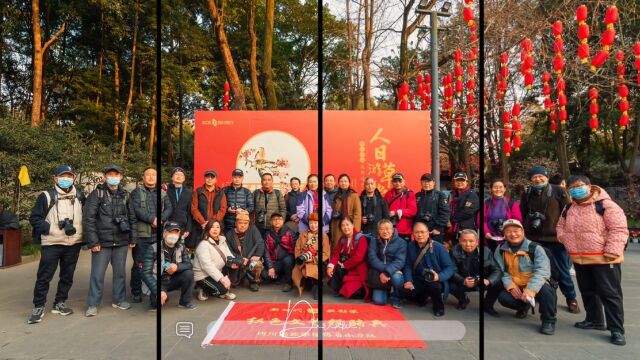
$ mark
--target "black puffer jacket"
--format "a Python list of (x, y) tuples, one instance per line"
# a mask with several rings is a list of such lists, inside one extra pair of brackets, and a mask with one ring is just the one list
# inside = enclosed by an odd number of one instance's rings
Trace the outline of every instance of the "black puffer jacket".
[[(451, 255), (452, 261), (456, 267), (454, 275), (451, 277), (450, 281), (460, 285), (462, 285), (466, 277), (475, 277), (479, 275), (480, 267), (480, 247), (477, 247), (476, 250), (469, 254), (464, 251), (459, 244), (452, 248), (450, 255)], [(486, 247), (484, 247), (483, 262), (482, 261), (483, 270), (483, 277), (489, 280), (493, 286), (498, 280), (499, 282), (501, 275), (500, 269), (494, 261), (491, 251)]]
[(423, 191), (416, 193), (416, 199), (418, 211), (417, 215), (414, 220), (423, 220), (430, 216), (430, 220), (427, 223), (429, 230), (437, 230), (443, 235), (450, 217), (450, 210), (449, 198), (443, 192), (435, 190), (427, 191)]
[[(251, 214), (254, 210), (254, 205), (253, 194), (249, 189), (242, 187), (236, 189), (233, 185), (222, 188), (227, 198), (227, 206), (230, 207), (234, 207), (234, 206), (238, 209), (243, 209)], [(236, 214), (227, 211), (224, 218), (224, 226), (226, 229), (234, 227), (235, 225)]]
[[(155, 239), (155, 232), (150, 225), (157, 216), (157, 188), (148, 189), (145, 185), (138, 187), (131, 192), (131, 197), (136, 217), (138, 221), (137, 226), (139, 238)], [(162, 225), (166, 221), (167, 221), (172, 212), (173, 207), (165, 192), (163, 191), (161, 197), (162, 201), (161, 220), (156, 222), (159, 229)]]
[[(120, 185), (116, 191), (111, 191), (106, 184), (100, 184), (88, 197), (83, 208), (83, 226), (84, 236), (90, 247), (98, 245), (105, 247), (112, 247), (125, 246), (132, 243), (136, 244), (138, 240), (137, 235), (137, 222), (132, 200), (131, 199), (129, 193)], [(128, 223), (129, 232), (122, 232), (119, 225), (116, 221)]]
[(362, 225), (362, 233), (369, 234), (377, 235), (377, 223), (382, 219), (389, 219), (389, 209), (386, 200), (382, 196), (380, 192), (376, 189), (372, 198), (367, 197), (366, 191), (362, 191), (360, 195), (360, 199), (362, 206), (362, 216), (365, 217), (370, 214), (374, 214), (374, 221), (367, 221), (367, 223)]
[(167, 194), (172, 206), (172, 212), (168, 219), (178, 223), (183, 231), (192, 232), (193, 220), (191, 213), (191, 208), (192, 190), (189, 188), (183, 185), (180, 193), (180, 197), (178, 199), (176, 185), (170, 184), (167, 189)]

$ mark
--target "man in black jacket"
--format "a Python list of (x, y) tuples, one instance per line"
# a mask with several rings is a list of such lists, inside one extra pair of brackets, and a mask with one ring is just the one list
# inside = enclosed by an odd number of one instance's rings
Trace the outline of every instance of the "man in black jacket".
[(192, 189), (184, 185), (185, 180), (186, 178), (184, 169), (180, 167), (176, 167), (171, 172), (171, 184), (168, 185), (166, 193), (172, 206), (172, 212), (168, 220), (178, 223), (183, 232), (182, 237), (183, 240), (189, 237), (190, 233), (192, 232), (193, 220), (191, 213)]
[(126, 261), (128, 249), (137, 246), (137, 221), (130, 195), (120, 184), (123, 177), (123, 169), (116, 165), (108, 165), (104, 171), (104, 183), (99, 185), (87, 198), (83, 211), (83, 227), (85, 238), (92, 253), (92, 258), (88, 305), (85, 315), (89, 317), (97, 315), (97, 309), (102, 299), (105, 273), (110, 262), (113, 273), (113, 280), (112, 307), (124, 310), (128, 310), (131, 306), (126, 300)]
[[(469, 302), (466, 292), (479, 291), (480, 287), (480, 257), (479, 238), (477, 233), (469, 228), (461, 231), (459, 243), (452, 248), (451, 255), (452, 260), (456, 267), (455, 273), (450, 280), (450, 291), (458, 300), (457, 309), (465, 309)], [(497, 287), (497, 291), (489, 292), (485, 300), (484, 305), (486, 309), (493, 309), (493, 306), (501, 289), (500, 275), (500, 270), (492, 259), (493, 257), (491, 251), (485, 247), (482, 264), (482, 270), (485, 287), (490, 288)]]
[(389, 209), (386, 201), (377, 188), (375, 179), (371, 177), (367, 177), (364, 182), (365, 188), (360, 195), (360, 199), (362, 207), (362, 233), (376, 235), (378, 234), (377, 226), (379, 221), (383, 219), (389, 219)]
[(479, 209), (479, 198), (476, 192), (469, 188), (468, 176), (463, 172), (458, 172), (453, 176), (454, 184), (454, 189), (452, 193), (450, 222), (452, 227), (449, 230), (451, 235), (451, 239), (454, 244), (456, 243), (460, 232), (465, 229), (470, 229), (477, 230), (476, 221), (476, 216)]
[(138, 244), (132, 249), (133, 263), (130, 283), (132, 295), (132, 302), (139, 303), (142, 301), (142, 280), (141, 276), (142, 262), (143, 257), (146, 252), (146, 248), (156, 241), (156, 232), (157, 228), (167, 221), (172, 211), (172, 206), (165, 191), (161, 189), (162, 209), (160, 222), (157, 218), (157, 171), (152, 167), (148, 167), (143, 172), (143, 186), (138, 187), (131, 192), (131, 198), (136, 216), (137, 220)]
[(236, 214), (235, 228), (226, 233), (226, 237), (230, 250), (235, 256), (243, 258), (243, 263), (239, 269), (231, 270), (229, 276), (233, 287), (237, 287), (245, 276), (249, 279), (250, 290), (255, 292), (259, 291), (260, 276), (264, 267), (262, 258), (265, 250), (265, 242), (256, 226), (250, 223), (249, 213), (243, 210), (238, 210)]
[(450, 207), (448, 197), (442, 192), (435, 189), (435, 180), (432, 174), (426, 173), (421, 176), (421, 191), (416, 194), (416, 199), (418, 212), (415, 221), (421, 221), (427, 224), (430, 231), (430, 238), (444, 244), (444, 236), (450, 215)]
[(253, 213), (254, 207), (253, 195), (250, 190), (244, 187), (243, 186), (244, 172), (240, 169), (235, 169), (232, 173), (232, 184), (224, 188), (223, 190), (226, 196), (228, 208), (223, 220), (224, 224), (224, 234), (235, 228), (236, 214), (236, 210), (245, 210), (249, 213)]
[[(174, 290), (180, 289), (181, 295), (178, 306), (187, 309), (194, 309), (197, 307), (191, 302), (194, 283), (194, 276), (190, 256), (180, 238), (181, 229), (178, 223), (170, 221), (165, 224), (163, 234), (163, 240), (161, 244), (161, 291), (160, 295), (161, 305), (164, 305), (168, 298), (168, 293)], [(150, 297), (150, 310), (154, 310), (157, 306), (156, 300), (157, 292), (157, 282), (155, 277), (157, 256), (157, 245), (155, 242), (152, 246), (148, 247), (144, 257), (143, 268), (143, 278), (145, 283), (149, 288), (151, 292)]]

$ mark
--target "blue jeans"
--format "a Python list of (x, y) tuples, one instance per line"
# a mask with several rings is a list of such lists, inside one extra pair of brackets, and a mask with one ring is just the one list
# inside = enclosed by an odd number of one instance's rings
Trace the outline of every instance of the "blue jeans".
[[(404, 278), (402, 273), (397, 272), (391, 275), (391, 281), (393, 292), (391, 295), (391, 300), (392, 302), (400, 300), (401, 293), (404, 283)], [(386, 305), (388, 300), (389, 295), (389, 291), (385, 290), (373, 290), (372, 297), (374, 304), (381, 305)]]
[(100, 305), (102, 299), (105, 273), (110, 262), (111, 263), (113, 276), (112, 285), (112, 303), (117, 304), (126, 300), (126, 262), (129, 246), (120, 246), (118, 247), (102, 247), (99, 252), (92, 253), (92, 257), (90, 281), (89, 293), (87, 302), (89, 307), (96, 307)]
[(540, 242), (541, 245), (550, 250), (555, 259), (560, 276), (559, 283), (559, 288), (567, 300), (571, 300), (576, 299), (576, 292), (574, 284), (570, 274), (571, 262), (567, 251), (563, 244), (557, 243)]

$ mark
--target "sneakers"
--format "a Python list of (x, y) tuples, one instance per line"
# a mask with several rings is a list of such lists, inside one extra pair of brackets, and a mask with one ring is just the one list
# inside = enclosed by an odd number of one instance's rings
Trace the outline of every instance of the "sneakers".
[(485, 305), (484, 310), (484, 312), (494, 317), (500, 317), (500, 314), (492, 307), (486, 307)]
[(618, 331), (612, 331), (611, 336), (611, 343), (617, 345), (622, 346), (626, 345), (625, 335)]
[(73, 310), (65, 305), (63, 301), (60, 303), (54, 304), (53, 309), (52, 307), (51, 313), (55, 314), (59, 314), (65, 316), (69, 315), (73, 313)]
[(41, 322), (42, 318), (44, 315), (44, 307), (37, 307), (32, 310), (32, 313), (28, 320), (28, 324), (32, 324)]
[(259, 285), (256, 283), (251, 283), (249, 287), (252, 292), (258, 292), (259, 290)]
[(529, 312), (531, 308), (531, 306), (527, 301), (523, 307), (516, 312), (515, 317), (519, 319), (523, 319), (527, 317)]
[(96, 316), (98, 311), (96, 306), (89, 306), (86, 311), (85, 314), (86, 317), (89, 317)]
[(189, 302), (190, 303), (183, 304), (179, 304), (178, 307), (181, 308), (187, 309), (189, 310), (193, 310), (197, 308), (194, 304)]
[(288, 283), (284, 284), (284, 285), (282, 289), (282, 292), (290, 292), (292, 289), (292, 285)]
[(204, 289), (201, 288), (197, 288), (197, 299), (200, 301), (206, 301), (208, 298), (209, 297), (205, 294)]
[(392, 305), (393, 308), (397, 309), (401, 309), (402, 305), (401, 307), (401, 301), (399, 300), (393, 300), (391, 305)]
[(587, 329), (603, 330), (602, 331), (606, 330), (606, 328), (604, 324), (600, 323), (596, 323), (589, 321), (585, 320), (581, 322), (576, 322), (574, 325), (576, 328), (588, 330)]
[(135, 303), (141, 303), (142, 301), (142, 296), (140, 295), (132, 295), (132, 302)]
[(545, 322), (543, 323), (542, 324), (540, 330), (541, 333), (547, 335), (553, 335), (555, 331), (555, 323)]
[(156, 312), (157, 310), (158, 309), (154, 306), (150, 306), (152, 305), (148, 306), (147, 311), (150, 312)]
[(236, 299), (237, 296), (235, 294), (228, 292), (225, 294), (217, 296), (221, 299), (232, 300)]
[(465, 296), (465, 298), (461, 301), (459, 301), (456, 307), (456, 309), (460, 310), (464, 310), (470, 302), (470, 301), (469, 297)]
[(434, 316), (439, 317), (440, 317), (444, 316), (445, 312), (444, 309), (437, 309), (439, 310), (434, 309), (433, 312)]
[(576, 299), (571, 299), (573, 300), (567, 300), (568, 311), (575, 314), (580, 313), (581, 310), (580, 309), (578, 305), (578, 303)]
[(123, 310), (127, 310), (131, 308), (131, 306), (128, 302), (124, 301), (121, 302), (116, 304), (112, 304), (112, 307), (117, 308)]

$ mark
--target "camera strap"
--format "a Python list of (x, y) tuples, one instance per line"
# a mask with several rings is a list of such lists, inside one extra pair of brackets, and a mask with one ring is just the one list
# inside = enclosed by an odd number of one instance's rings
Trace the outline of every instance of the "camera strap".
[(210, 242), (214, 248), (218, 253), (220, 255), (223, 262), (226, 262), (226, 257), (222, 251), (215, 242)]
[(414, 262), (413, 266), (413, 270), (415, 271), (417, 267), (423, 259), (427, 252), (431, 246), (430, 242), (429, 244), (425, 245), (425, 246), (420, 253)]

